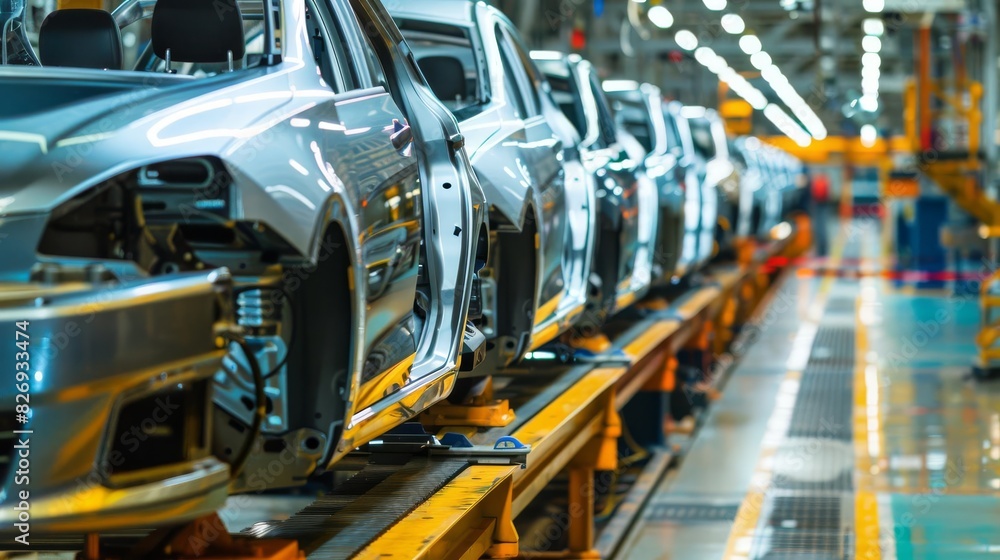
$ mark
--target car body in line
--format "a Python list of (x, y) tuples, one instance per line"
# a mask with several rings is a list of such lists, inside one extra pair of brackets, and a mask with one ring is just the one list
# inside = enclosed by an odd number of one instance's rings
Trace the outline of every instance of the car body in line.
[(658, 222), (654, 279), (659, 282), (676, 282), (687, 274), (691, 267), (692, 257), (683, 258), (684, 248), (697, 245), (698, 220), (687, 220), (685, 209), (695, 205), (699, 196), (698, 188), (688, 188), (687, 181), (691, 159), (685, 157), (684, 148), (675, 125), (667, 119), (660, 89), (654, 85), (626, 80), (612, 80), (603, 82), (603, 88), (613, 105), (616, 121), (629, 132), (642, 144), (645, 154), (643, 165), (646, 175), (656, 183), (660, 210)]
[(597, 181), (600, 212), (600, 234), (596, 257), (595, 271), (600, 280), (600, 297), (592, 305), (581, 329), (599, 326), (611, 315), (623, 309), (645, 294), (651, 283), (656, 245), (656, 188), (642, 172), (642, 153), (630, 153), (626, 137), (629, 133), (617, 126), (593, 65), (578, 55), (547, 51), (533, 51), (531, 55), (550, 83), (554, 99), (580, 136), (578, 147), (588, 172)]
[(781, 221), (781, 196), (780, 187), (771, 167), (771, 154), (776, 148), (766, 146), (757, 137), (743, 136), (733, 140), (731, 154), (737, 166), (741, 167), (741, 203), (745, 204), (742, 197), (749, 195), (753, 200), (749, 203), (749, 215), (741, 205), (744, 216), (739, 220), (737, 235), (764, 239), (768, 238), (773, 227)]
[(489, 342), (487, 371), (508, 366), (572, 327), (584, 311), (588, 300), (596, 220), (595, 187), (586, 174), (577, 152), (565, 147), (567, 123), (548, 93), (548, 84), (535, 66), (514, 26), (498, 9), (470, 0), (434, 0), (416, 3), (392, 0), (384, 3), (404, 35), (433, 90), (458, 119), (472, 163), (491, 207), (491, 259), (483, 271), (484, 319), (480, 327)]
[(711, 206), (714, 198), (716, 216), (711, 228), (707, 227), (711, 212), (704, 212), (702, 218), (702, 237), (699, 249), (704, 256), (707, 244), (714, 242), (710, 255), (732, 249), (735, 240), (736, 222), (739, 218), (740, 198), (740, 179), (729, 156), (729, 149), (725, 129), (720, 117), (715, 110), (697, 106), (684, 106), (681, 114), (687, 119), (696, 151), (705, 164), (704, 184), (707, 190), (714, 191), (714, 195), (710, 195), (706, 192), (705, 206)]
[[(487, 259), (488, 226), (485, 200), (463, 146), (457, 123), (425, 84), (394, 24), (378, 3), (368, 0), (243, 1), (127, 0), (112, 15), (98, 10), (57, 10), (39, 31), (41, 57), (18, 53), (21, 60), (39, 58), (42, 65), (0, 66), (5, 99), (0, 109), (0, 238), (7, 239), (0, 262), (0, 317), (33, 316), (31, 337), (65, 341), (65, 345), (36, 346), (29, 383), (34, 413), (23, 427), (45, 435), (32, 445), (31, 517), (36, 530), (90, 530), (161, 523), (196, 517), (219, 508), (227, 493), (302, 484), (350, 451), (449, 395), (461, 362), (482, 360), (485, 344), (467, 320), (478, 295), (476, 271)], [(151, 20), (149, 71), (122, 70), (118, 28)], [(15, 480), (9, 468), (3, 475), (5, 526), (14, 519)], [(3, 407), (14, 406), (13, 384), (0, 389)], [(24, 293), (52, 294), (26, 302)], [(11, 349), (4, 347), (0, 356), (12, 363)]]
[(669, 101), (663, 104), (664, 121), (668, 130), (675, 134), (680, 146), (679, 164), (685, 169), (685, 180), (686, 192), (684, 213), (685, 221), (685, 235), (679, 265), (687, 271), (696, 271), (705, 266), (714, 254), (714, 237), (718, 212), (718, 197), (716, 188), (706, 181), (707, 169), (707, 161), (696, 146), (688, 119), (683, 115), (684, 105), (677, 101)]

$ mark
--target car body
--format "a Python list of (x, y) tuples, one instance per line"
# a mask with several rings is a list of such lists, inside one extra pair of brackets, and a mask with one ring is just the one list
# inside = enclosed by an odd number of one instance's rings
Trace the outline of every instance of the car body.
[(743, 136), (733, 140), (731, 153), (736, 164), (741, 167), (741, 210), (743, 214), (738, 225), (738, 235), (763, 239), (768, 237), (773, 227), (781, 221), (781, 208), (782, 204), (780, 186), (771, 166), (774, 148), (769, 147), (755, 137)]
[[(729, 157), (729, 148), (723, 123), (716, 111), (698, 106), (685, 106), (682, 110), (682, 114), (687, 120), (695, 147), (705, 166), (703, 208), (715, 206), (714, 211), (703, 211), (702, 222), (702, 236), (699, 246), (699, 251), (702, 257), (709, 256), (731, 249), (735, 238), (736, 222), (739, 216), (739, 177), (733, 164)], [(714, 224), (710, 227), (711, 214), (715, 214)], [(713, 249), (706, 253), (709, 243), (714, 245)]]
[(657, 214), (652, 210), (656, 203), (656, 188), (642, 170), (643, 153), (630, 153), (626, 137), (628, 133), (617, 126), (593, 65), (578, 55), (547, 51), (533, 51), (531, 55), (550, 83), (554, 99), (580, 136), (578, 147), (588, 172), (595, 180), (599, 189), (597, 198), (600, 209), (600, 232), (595, 268), (601, 287), (599, 300), (590, 308), (584, 329), (598, 326), (614, 313), (626, 307), (645, 293), (651, 285)]
[[(69, 339), (61, 351), (40, 352), (29, 387), (36, 410), (27, 426), (40, 436), (32, 448), (31, 509), (33, 528), (48, 530), (104, 529), (190, 518), (216, 510), (228, 493), (298, 485), (357, 447), (449, 395), (462, 360), (480, 361), (484, 349), (467, 320), (476, 292), (476, 270), (486, 259), (486, 203), (461, 142), (456, 121), (428, 89), (387, 13), (370, 0), (327, 0), (199, 3), (186, 0), (127, 0), (112, 15), (96, 10), (53, 12), (40, 30), (41, 67), (0, 66), (6, 96), (0, 114), (0, 146), (7, 164), (0, 173), (0, 239), (5, 239), (0, 277), (14, 296), (0, 300), (0, 315), (9, 318), (25, 311), (19, 292), (55, 293), (32, 336)], [(97, 55), (96, 68), (121, 60), (109, 38), (151, 16), (153, 58), (138, 57), (156, 71), (58, 67)], [(57, 32), (82, 16), (99, 23), (94, 44), (72, 50)], [(4, 478), (4, 522), (12, 521), (15, 484), (9, 471)], [(176, 390), (184, 392), (183, 415), (173, 414), (169, 399)], [(0, 391), (4, 403), (15, 403), (9, 385)], [(284, 33), (279, 46), (275, 31), (279, 15)]]
[(575, 152), (565, 147), (565, 130), (570, 127), (548, 93), (548, 84), (530, 59), (515, 28), (498, 9), (470, 0), (435, 0), (416, 3), (393, 1), (384, 3), (396, 21), (433, 89), (458, 118), (471, 160), (491, 208), (491, 258), (483, 272), (484, 318), (481, 329), (490, 341), (489, 367), (482, 371), (506, 367), (573, 326), (587, 306), (595, 230), (594, 188)]
[(684, 270), (693, 271), (700, 269), (710, 260), (714, 252), (714, 237), (718, 211), (718, 201), (717, 190), (710, 184), (706, 182), (707, 161), (695, 145), (688, 119), (683, 115), (684, 107), (679, 101), (668, 101), (663, 106), (664, 120), (668, 131), (673, 131), (681, 147), (679, 163), (685, 171), (686, 196), (684, 213), (685, 221), (685, 236), (679, 264)]
[(622, 80), (605, 81), (603, 86), (614, 107), (616, 120), (640, 142), (645, 152), (643, 167), (646, 174), (656, 185), (660, 210), (659, 214), (654, 277), (659, 282), (675, 282), (685, 276), (690, 269), (691, 259), (682, 259), (685, 245), (695, 245), (697, 235), (697, 222), (686, 221), (685, 208), (693, 205), (698, 194), (696, 187), (688, 190), (686, 182), (690, 163), (685, 157), (682, 143), (675, 125), (666, 119), (661, 92), (657, 86)]

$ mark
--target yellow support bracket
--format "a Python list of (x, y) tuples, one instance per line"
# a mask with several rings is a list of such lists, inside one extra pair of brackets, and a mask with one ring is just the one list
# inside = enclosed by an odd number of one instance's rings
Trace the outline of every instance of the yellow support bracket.
[(481, 427), (503, 427), (508, 425), (516, 418), (515, 413), (506, 399), (494, 399), (493, 380), (491, 376), (487, 381), (481, 393), (469, 399), (465, 404), (454, 404), (446, 401), (436, 404), (421, 414), (419, 418), (422, 425), (430, 427), (454, 426)]
[[(474, 465), (469, 467), (359, 553), (355, 558), (366, 559), (397, 557), (432, 560), (460, 559), (471, 560), (487, 555), (494, 558), (512, 558), (518, 556), (518, 536), (513, 523), (513, 474), (521, 468), (515, 465)], [(406, 543), (407, 550), (400, 550), (401, 543)]]

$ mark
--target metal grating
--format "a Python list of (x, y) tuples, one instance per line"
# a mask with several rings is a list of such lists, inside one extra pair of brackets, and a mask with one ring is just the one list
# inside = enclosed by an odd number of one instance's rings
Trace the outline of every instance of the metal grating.
[(838, 298), (831, 298), (827, 301), (824, 312), (825, 315), (840, 314), (846, 313), (853, 314), (856, 309), (856, 298), (836, 297)]
[(809, 438), (825, 438), (851, 441), (853, 432), (851, 417), (853, 406), (853, 374), (848, 371), (822, 371), (818, 368), (807, 366), (800, 380), (800, 385), (788, 433), (788, 437)]
[(370, 465), (332, 493), (320, 497), (313, 503), (286, 520), (259, 523), (243, 532), (258, 537), (296, 539), (311, 557), (322, 558), (346, 558), (352, 556), (441, 488), (468, 465), (467, 460), (454, 460), (438, 461), (416, 459), (404, 465)]
[(821, 327), (817, 330), (808, 364), (818, 366), (828, 366), (837, 365), (852, 370), (855, 364), (856, 330), (852, 327)]
[(762, 553), (755, 557), (768, 560), (786, 559), (828, 559), (847, 560), (851, 555), (851, 538), (844, 521), (844, 497), (849, 495), (815, 496), (797, 493), (770, 498), (770, 512), (764, 533), (766, 537), (760, 540)]
[[(847, 560), (853, 556), (853, 511), (850, 506), (853, 488), (853, 387), (855, 360), (855, 328), (822, 326), (817, 331), (808, 362), (800, 378), (799, 387), (788, 430), (774, 457), (774, 476), (765, 497), (763, 524), (758, 529), (752, 558), (770, 560)], [(845, 298), (827, 309), (827, 314), (844, 312), (853, 301)]]
[(707, 505), (702, 503), (658, 503), (649, 505), (645, 518), (652, 521), (669, 521), (702, 522), (733, 521), (736, 517), (740, 504)]

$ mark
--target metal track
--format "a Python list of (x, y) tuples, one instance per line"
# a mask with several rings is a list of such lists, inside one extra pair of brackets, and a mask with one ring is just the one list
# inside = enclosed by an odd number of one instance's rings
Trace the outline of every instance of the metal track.
[(323, 496), (287, 520), (258, 523), (242, 533), (259, 538), (296, 539), (311, 558), (347, 558), (354, 555), (438, 491), (469, 464), (464, 460), (438, 460), (427, 458), (415, 458), (402, 465), (369, 465), (331, 493)]

